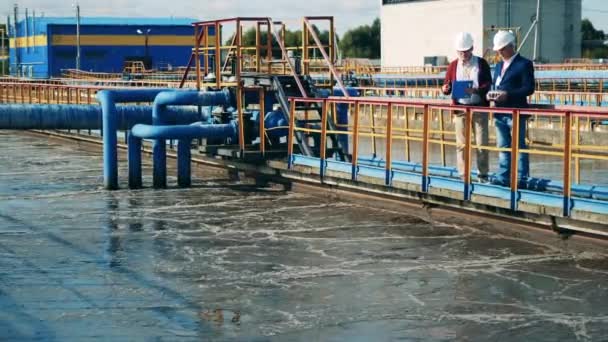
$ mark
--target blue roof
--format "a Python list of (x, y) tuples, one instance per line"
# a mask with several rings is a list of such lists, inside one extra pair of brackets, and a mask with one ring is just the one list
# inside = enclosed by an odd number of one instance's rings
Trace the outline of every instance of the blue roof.
[[(178, 17), (164, 18), (152, 18), (130, 17), (80, 17), (80, 25), (119, 25), (123, 26), (127, 25), (140, 26), (144, 25), (149, 26), (165, 26), (186, 25), (190, 26), (194, 22), (200, 21), (198, 19)], [(76, 25), (76, 20), (74, 16), (70, 17), (36, 17), (36, 25)], [(19, 21), (23, 22), (24, 20)]]

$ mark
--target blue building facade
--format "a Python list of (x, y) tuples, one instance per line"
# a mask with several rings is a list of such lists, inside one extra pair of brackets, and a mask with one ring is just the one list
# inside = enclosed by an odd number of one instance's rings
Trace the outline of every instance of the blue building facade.
[[(187, 65), (194, 44), (194, 30), (191, 24), (195, 19), (182, 18), (178, 19), (134, 18), (85, 18), (80, 19), (80, 69), (85, 71), (118, 73), (122, 71), (125, 60), (148, 60), (150, 67), (158, 69)], [(11, 75), (38, 78), (60, 77), (63, 69), (76, 69), (77, 41), (77, 28), (75, 18), (60, 18), (31, 17), (17, 22), (15, 35), (15, 26), (10, 29), (10, 44), (9, 55)]]

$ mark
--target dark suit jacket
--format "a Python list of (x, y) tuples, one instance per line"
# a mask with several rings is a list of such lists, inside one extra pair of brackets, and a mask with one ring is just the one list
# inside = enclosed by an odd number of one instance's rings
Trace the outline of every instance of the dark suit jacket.
[[(533, 94), (535, 89), (534, 67), (532, 62), (518, 54), (514, 58), (514, 59), (509, 67), (505, 72), (499, 86), (495, 89), (507, 91), (507, 101), (499, 103), (497, 101), (496, 106), (499, 107), (524, 108), (528, 107), (527, 96)], [(493, 84), (495, 85), (497, 79), (500, 75), (504, 62), (502, 61), (495, 66)]]

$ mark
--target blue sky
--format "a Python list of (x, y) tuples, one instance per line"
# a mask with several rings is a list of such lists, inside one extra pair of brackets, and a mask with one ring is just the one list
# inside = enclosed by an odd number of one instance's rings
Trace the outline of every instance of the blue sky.
[[(370, 24), (375, 17), (379, 16), (381, 0), (195, 0), (175, 0), (171, 1), (163, 0), (79, 0), (82, 16), (137, 16), (164, 17), (168, 16), (191, 17), (205, 20), (228, 17), (243, 16), (270, 16), (274, 19), (285, 21), (289, 27), (300, 27), (300, 18), (305, 15), (335, 15), (338, 33), (343, 34), (345, 30), (363, 24)], [(24, 8), (35, 9), (38, 15), (43, 13), (47, 16), (67, 16), (74, 12), (72, 6), (73, 0), (4, 0), (0, 10), (0, 14), (5, 18), (7, 14), (12, 14), (12, 3), (17, 2), (21, 9), (22, 14)], [(608, 32), (608, 0), (583, 0), (583, 17), (589, 18), (594, 24), (598, 28)]]

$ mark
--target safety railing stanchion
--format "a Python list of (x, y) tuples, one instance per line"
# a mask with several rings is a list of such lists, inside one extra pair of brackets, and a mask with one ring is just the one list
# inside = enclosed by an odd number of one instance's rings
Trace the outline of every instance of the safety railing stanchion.
[(196, 78), (196, 89), (200, 91), (201, 87), (200, 80), (201, 80), (200, 59), (200, 41), (199, 37), (200, 33), (199, 34), (200, 26), (195, 24), (194, 29), (195, 50), (194, 53), (195, 58)]
[(429, 105), (425, 104), (424, 106), (423, 119), (423, 126), (422, 149), (422, 181), (421, 188), (422, 192), (428, 192), (429, 180), (428, 172), (429, 156), (429, 136), (430, 116), (430, 112)]
[(265, 116), (265, 92), (263, 87), (262, 86), (259, 90), (259, 97), (260, 101), (259, 106), (260, 106), (259, 117), (259, 127), (260, 147), (260, 152), (263, 156), (265, 153), (265, 124), (264, 120)]
[(359, 102), (355, 100), (354, 109), (353, 137), (352, 158), (352, 173), (351, 180), (357, 180), (357, 168), (359, 141)]
[[(577, 115), (574, 119), (575, 131), (574, 142), (573, 144), (575, 149), (580, 153), (579, 149), (580, 141), (580, 119)], [(575, 163), (574, 166), (575, 170), (574, 171), (574, 180), (575, 184), (580, 184), (580, 159), (578, 155), (577, 154), (574, 158)]]
[(216, 85), (217, 89), (221, 87), (221, 43), (220, 39), (221, 33), (221, 26), (219, 22), (216, 22), (214, 27), (215, 37), (215, 58), (214, 63), (215, 69)]
[(571, 206), (570, 202), (571, 194), (571, 156), (572, 152), (571, 137), (571, 119), (572, 113), (566, 111), (564, 121), (565, 121), (564, 134), (564, 151), (563, 174), (563, 216), (569, 217), (571, 212)]
[(291, 169), (293, 165), (293, 140), (295, 128), (295, 106), (296, 100), (294, 99), (290, 99), (290, 119), (288, 135), (288, 168)]
[[(406, 161), (409, 162), (411, 161), (410, 144), (409, 137), (410, 139), (409, 130), (409, 115), (408, 111), (409, 107), (405, 106), (404, 108), (403, 106), (404, 112), (404, 129), (405, 131), (404, 136), (405, 134), (404, 141), (404, 149)], [(415, 112), (415, 107), (414, 110)]]
[(326, 143), (327, 127), (327, 115), (328, 105), (327, 100), (323, 100), (322, 105), (321, 133), (320, 144), (319, 149), (320, 147), (320, 175), (322, 179), (325, 175), (326, 153), (327, 147)]
[[(444, 121), (443, 108), (438, 111), (439, 124), (440, 136), (441, 141), (445, 141)], [(440, 151), (442, 166), (445, 167), (447, 163), (446, 162), (446, 151), (445, 144), (441, 143), (443, 144), (440, 144)]]
[(467, 107), (465, 114), (465, 135), (464, 158), (464, 200), (470, 200), (471, 196), (471, 132), (472, 120), (473, 114), (471, 109)]
[(511, 154), (510, 183), (511, 191), (510, 202), (510, 206), (513, 211), (517, 210), (518, 198), (517, 194), (518, 192), (518, 164), (519, 144), (520, 138), (526, 138), (524, 137), (520, 137), (519, 133), (520, 131), (520, 110), (513, 110), (512, 115), (512, 135)]
[(391, 175), (392, 173), (392, 114), (393, 104), (389, 102), (387, 107), (386, 128), (386, 154), (385, 159), (386, 157), (385, 174), (385, 185), (390, 186), (392, 179)]
[(377, 144), (376, 137), (375, 132), (376, 134), (375, 125), (375, 106), (374, 104), (370, 104), (371, 126), (372, 144), (372, 148), (373, 158), (377, 158)]

